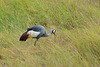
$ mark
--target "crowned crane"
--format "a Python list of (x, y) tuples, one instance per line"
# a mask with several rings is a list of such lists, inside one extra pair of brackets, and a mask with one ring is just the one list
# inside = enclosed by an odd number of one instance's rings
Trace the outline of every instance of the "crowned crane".
[(56, 35), (55, 34), (56, 30), (52, 29), (51, 29), (49, 33), (47, 33), (45, 28), (44, 27), (40, 25), (35, 25), (37, 26), (33, 26), (29, 28), (28, 28), (26, 32), (24, 32), (20, 38), (20, 41), (26, 41), (28, 37), (29, 38), (36, 38), (36, 40), (34, 44), (35, 47), (36, 45), (36, 41), (41, 37), (47, 37), (51, 35), (52, 34)]

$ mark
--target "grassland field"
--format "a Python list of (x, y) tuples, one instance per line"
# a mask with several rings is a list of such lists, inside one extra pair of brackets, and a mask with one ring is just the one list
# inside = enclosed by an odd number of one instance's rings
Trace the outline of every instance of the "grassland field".
[[(100, 0), (0, 0), (0, 67), (100, 67)], [(43, 38), (43, 37), (38, 40), (36, 47), (34, 45), (34, 41), (36, 40), (31, 38), (24, 42), (20, 42), (19, 39), (23, 32), (25, 32), (27, 28), (28, 28), (35, 25), (43, 25), (46, 29), (49, 34), (50, 29), (52, 28), (56, 29), (56, 35), (50, 35), (49, 37)]]

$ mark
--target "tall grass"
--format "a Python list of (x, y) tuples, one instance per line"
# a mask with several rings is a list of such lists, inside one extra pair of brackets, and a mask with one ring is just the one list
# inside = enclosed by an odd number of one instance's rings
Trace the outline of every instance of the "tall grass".
[[(100, 67), (100, 1), (98, 0), (0, 0), (0, 67)], [(34, 43), (35, 39), (29, 39), (25, 42), (20, 42), (19, 39), (22, 33), (29, 27), (33, 26), (36, 25), (43, 25), (46, 29), (48, 33), (49, 31), (53, 25), (57, 28), (56, 31), (57, 29), (56, 35), (51, 35), (50, 37), (44, 38), (40, 38), (38, 42), (37, 43), (36, 47), (34, 47)]]

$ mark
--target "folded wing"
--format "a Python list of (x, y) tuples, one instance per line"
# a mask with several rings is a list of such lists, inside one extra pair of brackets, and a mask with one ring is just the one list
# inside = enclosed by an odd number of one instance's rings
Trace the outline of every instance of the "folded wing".
[(26, 31), (25, 34), (24, 32), (20, 38), (20, 41), (26, 41), (28, 37), (28, 35)]

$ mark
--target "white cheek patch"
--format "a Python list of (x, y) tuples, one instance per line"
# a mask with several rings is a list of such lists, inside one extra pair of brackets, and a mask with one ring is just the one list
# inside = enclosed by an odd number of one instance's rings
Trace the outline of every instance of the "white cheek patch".
[(57, 31), (53, 30), (54, 33)]
[(33, 37), (37, 37), (40, 33), (41, 32), (37, 32), (35, 31), (31, 30), (26, 33), (30, 36), (27, 36), (31, 38)]

